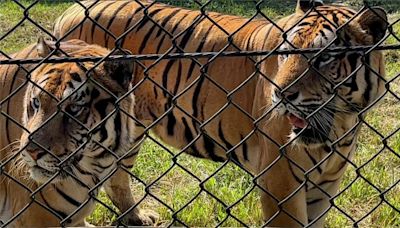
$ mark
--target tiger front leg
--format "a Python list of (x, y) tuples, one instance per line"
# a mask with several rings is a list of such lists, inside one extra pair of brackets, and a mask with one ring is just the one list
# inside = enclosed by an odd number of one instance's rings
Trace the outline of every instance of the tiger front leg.
[(325, 220), (327, 216), (326, 210), (330, 207), (330, 203), (329, 198), (328, 196), (323, 196), (323, 198), (315, 200), (308, 200), (307, 205), (308, 217), (310, 227), (316, 227), (314, 228), (322, 227), (324, 226)]
[(137, 207), (131, 209), (132, 206), (136, 204), (134, 199), (130, 188), (131, 184), (131, 180), (130, 176), (126, 171), (119, 169), (110, 179), (106, 181), (104, 187), (106, 193), (115, 206), (120, 210), (121, 214), (129, 210), (131, 210), (123, 217), (122, 222), (126, 225), (151, 225), (155, 224), (158, 219), (158, 214), (152, 211), (148, 210), (141, 210)]
[[(338, 178), (337, 180), (333, 181), (327, 181), (317, 187), (313, 185), (307, 192), (307, 203), (308, 219), (311, 226), (309, 227), (323, 227), (326, 218), (328, 214), (326, 211), (331, 207), (330, 199), (337, 194), (342, 178)], [(321, 180), (329, 180), (328, 177), (321, 176)], [(342, 176), (345, 169), (344, 167), (343, 171), (338, 173), (338, 175)]]
[(307, 214), (306, 195), (304, 187), (300, 187), (300, 183), (294, 178), (290, 169), (288, 160), (283, 156), (279, 161), (269, 168), (263, 175), (259, 177), (258, 182), (260, 186), (261, 197), (261, 201), (265, 224), (266, 226), (277, 227), (303, 227), (308, 223), (307, 218)]

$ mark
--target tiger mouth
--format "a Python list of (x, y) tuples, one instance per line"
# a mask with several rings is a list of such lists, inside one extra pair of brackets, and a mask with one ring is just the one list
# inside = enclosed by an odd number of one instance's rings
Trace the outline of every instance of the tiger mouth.
[(300, 117), (292, 113), (289, 113), (287, 117), (289, 121), (289, 122), (293, 127), (294, 129), (301, 130), (305, 128), (309, 128), (311, 127), (306, 119)]
[(50, 170), (45, 168), (38, 165), (36, 165), (31, 168), (34, 169), (32, 168), (37, 169), (41, 171), (54, 174), (58, 172), (59, 171), (58, 169), (53, 171), (54, 170)]
[(39, 183), (43, 183), (51, 179), (53, 179), (53, 181), (60, 181), (66, 178), (66, 175), (58, 169), (52, 170), (47, 169), (38, 165), (37, 165), (30, 167), (30, 174), (33, 179)]
[(39, 172), (45, 176), (51, 177), (60, 171), (58, 170), (50, 170), (40, 166), (38, 165), (34, 165), (36, 166), (31, 167), (31, 172)]
[(289, 122), (292, 127), (293, 136), (292, 134), (292, 136), (298, 143), (307, 145), (316, 144), (322, 144), (328, 139), (327, 135), (321, 133), (323, 128), (323, 126), (312, 126), (312, 124), (307, 120), (297, 115), (292, 113), (288, 113), (287, 116)]

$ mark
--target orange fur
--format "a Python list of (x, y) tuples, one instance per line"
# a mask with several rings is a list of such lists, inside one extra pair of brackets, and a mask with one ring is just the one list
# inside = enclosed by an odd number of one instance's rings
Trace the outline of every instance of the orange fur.
[[(137, 102), (136, 111), (137, 117), (147, 126), (162, 116), (161, 120), (151, 130), (164, 141), (178, 149), (187, 148), (186, 153), (218, 161), (229, 159), (239, 163), (255, 174), (263, 174), (257, 179), (261, 188), (274, 196), (262, 192), (263, 211), (266, 220), (273, 218), (268, 225), (277, 226), (291, 226), (304, 225), (311, 221), (317, 226), (322, 226), (323, 217), (315, 221), (319, 213), (329, 206), (329, 197), (319, 192), (315, 185), (321, 185), (330, 194), (335, 194), (347, 163), (338, 153), (350, 159), (354, 150), (359, 127), (353, 132), (346, 132), (359, 121), (357, 112), (348, 111), (345, 102), (337, 100), (337, 108), (343, 109), (334, 115), (328, 137), (338, 138), (346, 135), (332, 147), (340, 152), (325, 151), (332, 145), (315, 144), (309, 145), (299, 142), (282, 150), (281, 146), (287, 143), (293, 128), (286, 117), (287, 113), (273, 115), (265, 114), (272, 106), (271, 98), (279, 91), (271, 82), (283, 89), (294, 82), (309, 66), (307, 59), (299, 55), (290, 55), (285, 59), (281, 56), (272, 55), (267, 58), (219, 57), (209, 63), (204, 59), (190, 59), (147, 61), (142, 62), (146, 69), (137, 66), (134, 83)], [(115, 36), (116, 40), (85, 17), (83, 9), (77, 5), (70, 7), (57, 21), (53, 31), (57, 38), (76, 38), (108, 47), (113, 48), (116, 42), (136, 54), (146, 54), (174, 52), (198, 52), (246, 50), (273, 50), (283, 43), (292, 48), (282, 40), (282, 31), (286, 31), (293, 45), (298, 48), (324, 47), (329, 39), (325, 39), (322, 32), (328, 26), (333, 34), (336, 29), (315, 12), (307, 13), (304, 7), (296, 13), (275, 22), (281, 30), (264, 20), (253, 20), (211, 12), (207, 14), (214, 22), (200, 16), (201, 12), (155, 3), (146, 12), (153, 20), (147, 20), (140, 5), (134, 1), (100, 1), (91, 8), (89, 15)], [(382, 24), (382, 20), (369, 16), (369, 20), (363, 20), (363, 16), (372, 14), (368, 10), (338, 33), (353, 45), (370, 45), (374, 30), (368, 31), (374, 23)], [(311, 98), (317, 93), (322, 101), (329, 98), (322, 88), (328, 83), (318, 74), (312, 70), (285, 92), (298, 93), (306, 98)], [(356, 82), (362, 90), (368, 85), (374, 88), (371, 93), (354, 92), (354, 104), (364, 107), (383, 92), (383, 81), (371, 73), (369, 83), (362, 80), (364, 69), (358, 72)], [(345, 24), (354, 13), (351, 9), (340, 6), (319, 6), (318, 12), (339, 26)], [(338, 56), (328, 65), (333, 67), (342, 63), (338, 72), (321, 66), (322, 73), (340, 76), (345, 73), (349, 60), (346, 54), (343, 58)], [(383, 57), (378, 51), (370, 54), (370, 64), (374, 70), (383, 74)], [(342, 97), (352, 90), (343, 85), (337, 91)], [(293, 191), (297, 192), (284, 203), (278, 205), (277, 201), (285, 200)], [(329, 159), (315, 167), (328, 153)], [(83, 1), (84, 5), (91, 5), (94, 1)], [(234, 151), (226, 152), (241, 142)], [(199, 139), (194, 140), (198, 134), (203, 134)], [(310, 170), (306, 179), (304, 172)], [(151, 2), (142, 2), (145, 7)], [(160, 27), (164, 28), (170, 35), (164, 32)], [(165, 88), (168, 92), (161, 90), (160, 86)], [(262, 170), (271, 166), (266, 172)], [(165, 111), (171, 113), (164, 116)], [(381, 32), (386, 30), (384, 25)], [(82, 26), (75, 27), (82, 22)]]
[[(62, 219), (49, 212), (48, 208), (60, 216), (69, 216), (79, 207), (74, 205), (75, 201), (82, 205), (81, 209), (63, 224), (70, 226), (85, 226), (84, 218), (94, 209), (94, 202), (88, 194), (88, 190), (94, 187), (93, 176), (73, 174), (89, 187), (83, 187), (81, 183), (70, 177), (54, 180), (50, 184), (43, 185), (41, 179), (39, 183), (32, 178), (32, 168), (27, 162), (27, 148), (34, 147), (27, 137), (31, 137), (38, 143), (49, 148), (55, 156), (60, 156), (71, 149), (69, 132), (77, 129), (70, 129), (77, 125), (61, 114), (54, 115), (58, 112), (58, 105), (55, 99), (61, 100), (64, 98), (66, 89), (70, 87), (70, 83), (76, 83), (76, 77), (83, 77), (77, 81), (84, 81), (86, 74), (84, 70), (75, 63), (49, 63), (38, 66), (34, 64), (27, 64), (22, 66), (10, 65), (4, 65), (0, 67), (0, 96), (2, 112), (7, 113), (12, 119), (0, 115), (0, 127), (2, 134), (0, 134), (0, 161), (4, 162), (11, 159), (3, 169), (5, 173), (0, 175), (0, 220), (12, 227), (40, 227), (59, 226)], [(115, 176), (105, 183), (106, 192), (121, 211), (127, 210), (126, 204), (134, 204), (134, 200), (127, 191), (129, 191), (130, 178), (125, 172), (117, 171)], [(119, 96), (127, 91), (112, 76), (115, 72), (112, 66), (116, 66), (117, 62), (107, 69), (108, 61), (97, 66), (91, 73), (92, 78), (110, 91)], [(97, 45), (89, 45), (77, 39), (61, 43), (61, 49), (73, 57), (104, 56), (108, 54), (108, 50)], [(38, 50), (39, 44), (28, 47), (10, 56), (15, 59), (35, 58), (44, 57)], [(133, 133), (134, 122), (125, 115), (120, 114), (122, 124), (130, 129), (127, 133), (123, 128), (119, 145), (131, 147), (129, 138), (123, 135)], [(37, 98), (41, 100), (40, 110), (34, 112), (41, 114), (33, 114), (30, 110), (30, 96), (39, 89), (27, 80), (28, 76), (31, 82), (44, 83)], [(94, 123), (99, 115), (95, 110), (94, 106), (98, 99), (106, 99), (111, 96), (103, 90), (99, 90), (98, 94), (91, 103), (92, 106), (81, 112), (91, 112), (87, 115), (93, 114), (90, 119)], [(135, 208), (124, 218), (129, 222), (139, 224), (151, 219), (148, 215), (142, 214)], [(129, 95), (120, 102), (120, 108), (133, 116), (133, 95)], [(121, 189), (125, 190), (125, 197), (123, 202), (118, 201), (115, 196), (121, 193)], [(67, 107), (74, 101), (67, 99), (59, 107)], [(93, 63), (87, 62), (81, 64), (88, 69), (94, 66)], [(122, 160), (122, 165), (131, 166), (131, 160)], [(86, 117), (76, 116), (75, 118), (85, 124)], [(22, 125), (26, 131), (12, 122), (14, 120)], [(37, 190), (42, 189), (31, 197), (31, 192)], [(49, 121), (45, 120), (51, 115), (55, 116)], [(60, 192), (64, 192), (68, 197), (62, 196)], [(11, 94), (11, 99), (3, 100)], [(10, 220), (13, 216), (18, 216), (11, 222)], [(45, 44), (54, 47), (54, 43)], [(96, 130), (91, 137), (96, 137)], [(90, 81), (85, 84), (91, 86)], [(34, 132), (29, 135), (27, 131)], [(69, 122), (65, 126), (65, 121)], [(41, 129), (36, 130), (41, 125)]]

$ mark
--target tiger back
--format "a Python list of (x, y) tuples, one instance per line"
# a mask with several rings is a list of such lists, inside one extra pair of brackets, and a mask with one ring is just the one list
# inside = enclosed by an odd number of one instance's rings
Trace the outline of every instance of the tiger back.
[[(257, 162), (256, 158), (249, 155), (249, 151), (257, 151), (256, 136), (252, 133), (253, 125), (252, 109), (255, 92), (254, 88), (257, 81), (253, 74), (255, 70), (255, 62), (248, 58), (238, 57), (218, 58), (208, 63), (209, 59), (204, 58), (196, 60), (188, 59), (172, 60), (146, 61), (141, 62), (148, 68), (144, 74), (144, 68), (137, 67), (135, 74), (146, 76), (135, 78), (134, 84), (138, 86), (134, 93), (138, 101), (136, 111), (146, 127), (160, 118), (159, 122), (152, 129), (162, 140), (178, 148), (183, 148), (190, 143), (186, 151), (195, 156), (209, 158), (215, 161), (227, 160), (226, 151), (241, 143), (230, 156), (232, 160), (244, 164)], [(171, 35), (183, 34), (176, 39), (177, 47), (172, 47), (172, 37), (161, 31), (159, 27), (146, 18), (142, 21), (143, 14), (141, 6), (134, 1), (102, 1), (95, 4), (90, 13), (91, 18), (98, 18), (98, 22), (107, 28), (117, 37), (129, 29), (132, 25), (137, 24), (127, 35), (119, 40), (123, 47), (129, 50), (133, 53), (142, 54), (164, 53), (170, 51), (184, 52), (215, 51), (221, 51), (226, 45), (227, 33), (232, 33), (246, 23), (247, 19), (235, 16), (230, 16), (217, 13), (209, 13), (219, 26), (208, 20), (203, 20), (191, 29), (189, 25), (201, 17), (200, 12), (183, 9), (161, 4), (154, 4), (148, 14), (161, 26), (165, 27)], [(87, 19), (83, 25), (68, 35), (67, 39), (75, 38), (112, 48), (114, 47), (114, 39), (100, 30)], [(70, 8), (56, 21), (54, 33), (57, 37), (61, 37), (84, 18), (83, 11), (76, 5)], [(259, 20), (250, 23), (242, 28), (240, 32), (233, 37), (233, 44), (226, 49), (233, 51), (239, 47), (255, 45), (251, 32), (255, 29), (264, 30), (268, 22)], [(245, 81), (241, 88), (231, 94), (228, 100), (227, 95), (237, 88)], [(95, 1), (83, 1), (86, 6), (92, 5)], [(208, 120), (206, 124), (199, 129), (200, 124)], [(240, 127), (236, 127), (238, 122), (242, 123)], [(144, 1), (145, 6), (151, 3)], [(218, 112), (218, 116), (211, 117)], [(225, 31), (221, 30), (220, 25)]]

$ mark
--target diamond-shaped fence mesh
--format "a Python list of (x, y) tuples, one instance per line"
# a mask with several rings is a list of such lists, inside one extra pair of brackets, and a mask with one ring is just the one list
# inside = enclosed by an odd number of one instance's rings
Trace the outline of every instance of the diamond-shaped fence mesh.
[(396, 1), (341, 1), (205, 0), (117, 0), (58, 1), (4, 0), (0, 5), (0, 227), (83, 226), (124, 226), (141, 225), (164, 226), (266, 226), (341, 227), (345, 226), (394, 227), (400, 225), (400, 194), (399, 79), (398, 64), (400, 4)]

